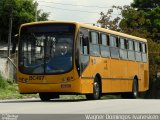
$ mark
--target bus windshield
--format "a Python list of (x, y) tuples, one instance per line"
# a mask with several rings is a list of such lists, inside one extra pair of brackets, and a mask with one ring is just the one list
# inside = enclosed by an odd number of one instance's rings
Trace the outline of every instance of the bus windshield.
[(19, 49), (19, 68), (22, 73), (31, 74), (54, 74), (63, 73), (67, 72), (72, 69), (73, 65), (73, 44), (75, 28), (75, 25), (69, 24), (39, 24), (41, 25), (37, 25), (25, 26), (21, 28), (20, 36)]

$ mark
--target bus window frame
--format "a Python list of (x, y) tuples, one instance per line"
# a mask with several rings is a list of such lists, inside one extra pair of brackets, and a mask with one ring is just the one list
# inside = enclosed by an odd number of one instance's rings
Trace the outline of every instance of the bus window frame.
[[(119, 36), (119, 47), (120, 59), (123, 60), (129, 61), (127, 60), (129, 60), (128, 57), (128, 42), (127, 38)], [(125, 56), (127, 56), (126, 59), (122, 58), (121, 55), (120, 51), (123, 50), (124, 51), (125, 50), (127, 55)], [(124, 41), (124, 48), (121, 48), (121, 39), (125, 40)]]
[[(100, 32), (100, 44), (99, 42), (100, 50), (100, 54), (102, 58), (110, 58), (111, 56), (110, 47), (109, 42), (110, 44), (109, 34), (108, 34), (104, 32)], [(105, 47), (109, 49), (109, 56), (106, 56), (102, 55), (102, 52), (101, 47)], [(106, 37), (106, 45), (102, 44), (102, 35), (105, 35)]]
[[(147, 53), (148, 55), (147, 46), (146, 42), (142, 42), (141, 45), (142, 43), (142, 50), (141, 55), (142, 53), (142, 61), (143, 63), (147, 63), (148, 59)], [(144, 62), (143, 57), (144, 53), (146, 57), (146, 60)], [(144, 44), (144, 49), (145, 49), (143, 53), (143, 46)]]
[[(77, 34), (76, 28), (77, 28), (76, 24), (72, 23), (63, 23), (65, 26), (65, 24), (68, 25), (73, 25), (74, 27), (73, 37), (73, 41), (72, 48), (73, 46), (72, 51), (73, 49), (72, 54), (72, 67), (68, 70), (64, 72), (50, 73), (46, 73), (45, 68), (44, 69), (44, 73), (36, 74), (38, 73), (29, 73), (22, 71), (20, 65), (19, 66), (20, 62), (19, 64), (20, 58), (21, 57), (18, 57), (18, 68), (21, 73), (29, 75), (56, 75), (68, 73), (72, 71), (74, 67), (74, 61), (75, 57), (74, 59), (74, 54), (75, 50), (74, 52), (75, 48), (74, 50), (75, 44), (74, 43), (76, 39), (76, 32)], [(50, 23), (46, 23), (44, 24), (40, 24), (26, 25), (21, 27), (19, 31), (20, 31), (19, 36), (19, 38), (18, 48), (21, 48), (22, 46), (22, 44), (19, 44), (23, 41), (19, 40), (23, 38), (20, 38), (23, 36), (22, 31), (25, 27), (39, 26), (43, 25), (41, 26), (49, 25), (60, 24), (62, 23), (53, 23), (55, 24)], [(20, 53), (23, 51), (20, 52), (19, 50), (18, 52), (18, 56), (21, 56)], [(28, 40), (27, 42), (27, 53), (28, 51)], [(44, 61), (44, 67), (46, 64), (45, 59)], [(23, 65), (24, 67), (24, 62)]]
[[(134, 48), (135, 44), (134, 46), (134, 40), (132, 39), (126, 38), (127, 42), (127, 52), (128, 60), (131, 61), (136, 61), (135, 50), (135, 46)], [(134, 59), (130, 59), (129, 56), (129, 52), (133, 52), (134, 54)], [(132, 41), (133, 45), (132, 49), (131, 51), (129, 41)]]
[[(134, 42), (135, 46), (134, 44), (135, 54), (135, 61), (138, 62), (143, 62), (142, 57), (142, 42), (140, 41), (134, 40)], [(141, 58), (140, 59), (142, 60), (138, 60), (139, 58), (137, 60), (137, 54), (140, 54)], [(135, 43), (137, 43), (138, 50), (136, 50), (136, 44)]]
[[(110, 34), (109, 35), (110, 50), (110, 55), (111, 59), (120, 59), (120, 55), (119, 46), (119, 36), (118, 35)], [(118, 50), (118, 57), (113, 57), (112, 54), (112, 50), (114, 49)], [(116, 46), (112, 46), (111, 43), (112, 45), (111, 38), (111, 37), (115, 37), (116, 39), (115, 38), (116, 42)]]
[[(101, 56), (100, 49), (100, 34), (99, 36), (100, 32), (101, 31), (97, 31), (95, 30), (89, 29), (89, 54), (90, 56), (99, 57)], [(91, 51), (91, 45), (96, 45), (98, 46), (98, 55), (92, 54)], [(91, 33), (94, 32), (98, 34), (98, 39), (96, 43), (97, 44), (93, 43), (92, 42), (92, 37)]]

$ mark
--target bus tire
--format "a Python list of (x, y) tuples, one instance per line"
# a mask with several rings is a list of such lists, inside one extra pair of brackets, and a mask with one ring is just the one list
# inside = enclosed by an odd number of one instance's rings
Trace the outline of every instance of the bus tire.
[(96, 100), (100, 99), (101, 95), (101, 85), (99, 80), (97, 76), (96, 76), (94, 80), (93, 89), (93, 93), (91, 94), (86, 94), (86, 98), (89, 100)]
[(139, 98), (138, 97), (138, 92), (139, 94), (138, 85), (138, 79), (134, 79), (133, 82), (132, 90), (131, 97), (133, 99)]
[(39, 96), (42, 101), (50, 101), (50, 99), (59, 98), (59, 95), (52, 93), (39, 93)]
[(134, 99), (138, 98), (138, 92), (139, 94), (138, 90), (139, 92), (138, 87), (138, 79), (134, 78), (132, 86), (132, 92), (128, 92), (124, 93), (121, 94), (121, 97), (125, 99)]

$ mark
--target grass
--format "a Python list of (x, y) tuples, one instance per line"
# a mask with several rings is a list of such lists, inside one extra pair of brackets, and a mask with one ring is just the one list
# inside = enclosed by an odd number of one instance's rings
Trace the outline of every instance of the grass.
[(60, 99), (67, 99), (65, 100), (69, 99), (70, 101), (70, 99), (74, 100), (79, 99), (86, 99), (85, 95), (60, 95)]
[(39, 95), (35, 94), (29, 94), (23, 95), (18, 92), (18, 85), (9, 81), (8, 81), (3, 77), (2, 76), (0, 73), (0, 98), (1, 100), (6, 99), (15, 99), (30, 98), (36, 97)]
[[(79, 99), (86, 99), (85, 95), (60, 95), (60, 99), (70, 99), (74, 100)], [(120, 95), (103, 95), (101, 98), (102, 100), (109, 99), (121, 99)]]
[(1, 89), (5, 89), (8, 85), (8, 82), (3, 78), (1, 74), (0, 75), (0, 87)]

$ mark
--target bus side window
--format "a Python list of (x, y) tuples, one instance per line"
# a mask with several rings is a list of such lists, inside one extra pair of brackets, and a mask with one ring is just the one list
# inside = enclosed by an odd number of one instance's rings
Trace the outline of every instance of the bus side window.
[(100, 55), (99, 46), (99, 33), (94, 31), (91, 31), (90, 34), (90, 54), (94, 56), (99, 56)]
[(135, 47), (135, 51), (136, 61), (141, 61), (142, 60), (141, 56), (141, 52), (142, 48), (141, 47), (141, 43), (137, 41), (134, 41)]
[(88, 37), (85, 33), (81, 31), (80, 34), (80, 41), (81, 51), (80, 49), (81, 54), (86, 55), (90, 54), (89, 53), (89, 42)]
[(114, 36), (110, 36), (110, 46), (113, 47), (117, 47), (118, 46), (117, 43), (117, 38)]
[(111, 57), (114, 58), (119, 58), (119, 41), (117, 36), (110, 35), (110, 43)]
[(120, 58), (123, 59), (127, 59), (127, 49), (126, 51), (127, 47), (126, 40), (124, 38), (120, 38), (120, 46), (119, 44), (120, 48)]
[(80, 36), (80, 40), (81, 48), (81, 54), (88, 55), (88, 46), (89, 48), (88, 42), (88, 38), (83, 37), (85, 36)]
[(109, 43), (109, 38), (107, 34), (103, 33), (101, 33), (101, 42), (100, 46), (101, 56), (104, 57), (109, 57), (110, 56)]
[(128, 40), (128, 58), (129, 60), (133, 60), (134, 62), (135, 58), (134, 48), (134, 44), (133, 40)]
[(101, 42), (102, 40), (101, 44), (105, 46), (107, 46), (107, 40), (108, 42), (107, 35), (105, 34), (101, 34)]
[(147, 55), (146, 52), (147, 54), (146, 45), (145, 43), (142, 43), (142, 61), (145, 62), (147, 61)]

